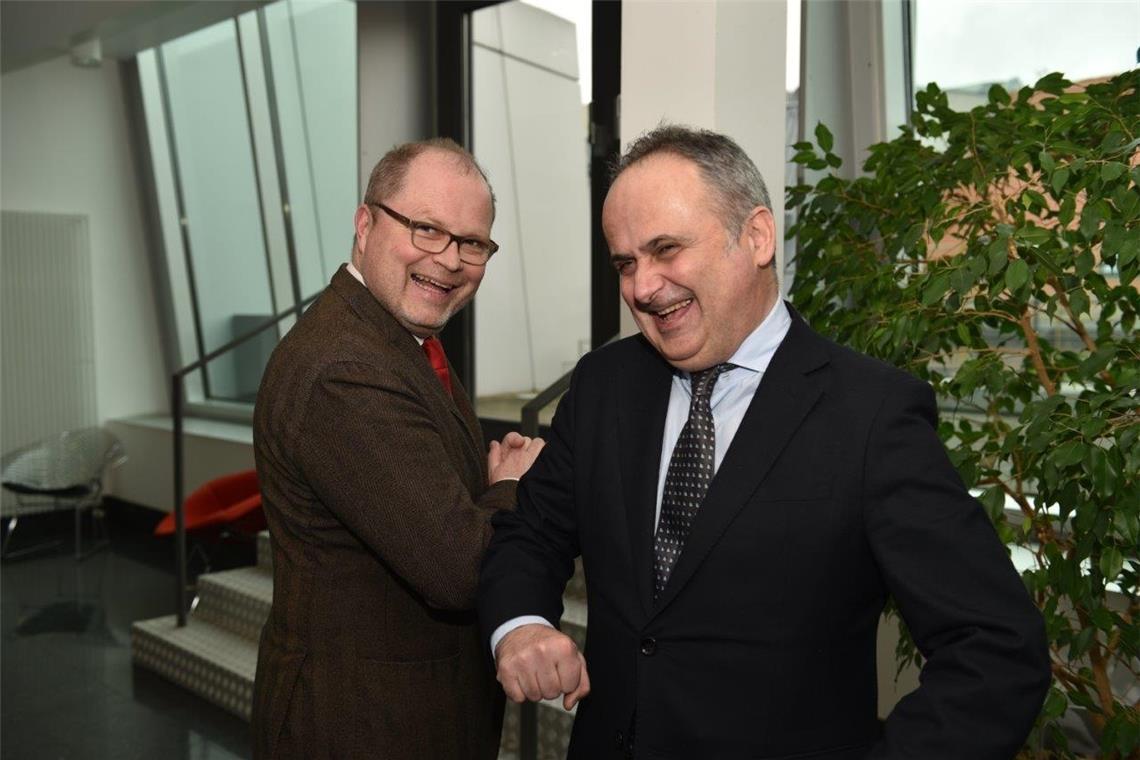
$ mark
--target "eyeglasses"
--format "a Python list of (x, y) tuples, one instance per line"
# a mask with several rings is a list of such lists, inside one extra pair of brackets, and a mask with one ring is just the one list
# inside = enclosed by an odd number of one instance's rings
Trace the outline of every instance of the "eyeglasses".
[(413, 220), (398, 213), (382, 203), (365, 202), (367, 205), (379, 208), (410, 230), (412, 245), (418, 249), (433, 254), (443, 253), (453, 241), (457, 244), (460, 260), (465, 263), (482, 267), (499, 248), (498, 244), (491, 240), (474, 237), (461, 237), (428, 222)]

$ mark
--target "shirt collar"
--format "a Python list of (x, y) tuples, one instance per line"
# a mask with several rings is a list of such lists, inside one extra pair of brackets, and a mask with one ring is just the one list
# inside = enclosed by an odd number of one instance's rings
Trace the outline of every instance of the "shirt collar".
[(778, 299), (763, 321), (749, 334), (727, 362), (755, 372), (764, 373), (775, 352), (786, 335), (791, 325), (791, 315), (783, 299)]
[[(367, 287), (362, 275), (357, 269), (351, 261), (346, 264), (346, 271), (355, 278), (359, 282), (366, 287)], [(421, 347), (424, 343), (424, 339), (412, 334), (412, 336)]]

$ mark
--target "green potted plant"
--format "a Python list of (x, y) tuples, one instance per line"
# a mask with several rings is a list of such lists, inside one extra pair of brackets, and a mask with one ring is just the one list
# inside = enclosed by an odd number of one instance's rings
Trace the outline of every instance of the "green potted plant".
[[(1140, 304), (1140, 70), (1078, 88), (1055, 73), (1011, 95), (998, 85), (990, 89), (987, 104), (957, 113), (934, 84), (917, 94), (913, 123), (893, 140), (872, 146), (861, 177), (847, 180), (829, 171), (840, 166), (827, 127), (817, 126), (815, 143), (797, 143), (795, 160), (820, 178), (788, 189), (788, 204), (798, 215), (788, 234), (798, 240), (790, 299), (810, 323), (839, 341), (911, 371), (937, 388), (943, 410), (939, 431), (965, 483), (975, 488), (1002, 539), (1010, 546), (1028, 589), (1045, 616), (1055, 679), (1023, 758), (1075, 757), (1058, 722), (1065, 713), (1081, 715), (1104, 758), (1140, 758), (1137, 673), (1140, 662), (1140, 340), (1135, 332)], [(905, 634), (899, 647), (900, 668), (922, 658)]]

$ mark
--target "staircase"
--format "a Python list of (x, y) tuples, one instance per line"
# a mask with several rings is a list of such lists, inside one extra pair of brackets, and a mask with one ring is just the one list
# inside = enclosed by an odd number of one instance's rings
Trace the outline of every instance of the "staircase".
[(258, 640), (272, 601), (272, 578), (270, 544), (267, 531), (258, 536), (257, 565), (198, 576), (198, 595), (185, 627), (178, 628), (176, 615), (171, 615), (137, 622), (132, 625), (132, 658), (135, 663), (154, 671), (211, 702), (247, 720), (250, 716)]
[[(151, 670), (247, 721), (250, 717), (258, 640), (272, 601), (272, 572), (269, 536), (264, 531), (258, 536), (257, 565), (198, 576), (198, 597), (185, 626), (178, 628), (175, 614), (132, 624), (132, 661)], [(574, 715), (562, 709), (560, 699), (538, 704), (539, 760), (560, 760), (565, 757)], [(565, 593), (562, 629), (583, 647), (586, 627), (585, 583), (579, 566)], [(518, 756), (519, 708), (508, 702), (502, 742), (502, 759)]]

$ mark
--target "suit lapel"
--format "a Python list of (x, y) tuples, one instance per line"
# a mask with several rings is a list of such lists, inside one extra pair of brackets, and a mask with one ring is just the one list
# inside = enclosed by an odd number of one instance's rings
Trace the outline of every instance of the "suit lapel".
[(466, 393), (452, 371), (452, 379), (455, 397), (449, 396), (417, 341), (375, 298), (370, 291), (342, 266), (334, 275), (330, 285), (349, 305), (357, 316), (375, 326), (402, 363), (411, 368), (416, 375), (415, 385), (422, 390), (436, 418), (442, 421), (452, 416), (461, 430), (470, 455), (477, 461), (486, 481), (486, 463), (480, 429)]
[(623, 494), (638, 598), (647, 617), (652, 608), (652, 546), (661, 450), (672, 376), (672, 368), (638, 335), (637, 347), (623, 367), (621, 397), (618, 407), (618, 426)]
[[(473, 446), (473, 453), (480, 464), (480, 468), (484, 475), (484, 482), (487, 478), (486, 463), (486, 456), (481, 453), (484, 449), (482, 431), (465, 389), (459, 381), (449, 361), (453, 391), (453, 397), (448, 405), (462, 425), (466, 433), (467, 441)], [(435, 379), (446, 402), (448, 401), (446, 392), (432, 369), (432, 375)]]
[(399, 335), (393, 336), (393, 343), (397, 344), (417, 373), (417, 386), (422, 389), (434, 413), (441, 421), (452, 417), (463, 433), (462, 437), (469, 450), (468, 454), (476, 459), (485, 475), (485, 456), (480, 454), (482, 448), (481, 431), (465, 390), (459, 382), (452, 368), (452, 376), (453, 395), (448, 394), (423, 351), (421, 347), (409, 333), (401, 328)]
[(663, 610), (686, 584), (740, 511), (749, 501), (794, 433), (823, 393), (823, 373), (813, 372), (827, 362), (827, 356), (821, 341), (793, 311), (792, 325), (766, 371), (737, 432), (713, 480), (667, 585), (654, 607), (654, 615)]

